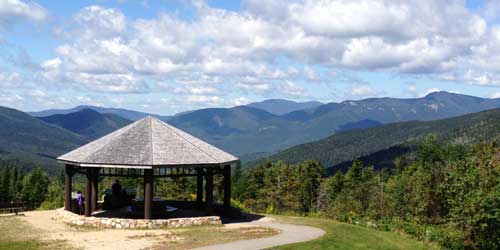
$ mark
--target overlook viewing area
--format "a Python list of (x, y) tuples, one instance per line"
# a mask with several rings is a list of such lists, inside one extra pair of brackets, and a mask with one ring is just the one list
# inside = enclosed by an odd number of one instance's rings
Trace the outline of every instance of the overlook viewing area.
[[(219, 214), (224, 215), (231, 215), (231, 165), (241, 164), (238, 158), (178, 129), (155, 118), (149, 116), (131, 124), (59, 157), (59, 161), (65, 164), (64, 210), (76, 212), (78, 208), (72, 197), (73, 178), (75, 174), (81, 174), (85, 176), (86, 184), (84, 194), (85, 199), (84, 210), (85, 217), (95, 216), (140, 218), (153, 219), (171, 218), (174, 210), (184, 211), (183, 215), (200, 216)], [(112, 206), (108, 211), (99, 209), (98, 201), (99, 177), (121, 177), (142, 178), (144, 193), (134, 197), (127, 197), (126, 191), (119, 199), (120, 206)], [(168, 201), (155, 197), (155, 180), (159, 178), (175, 178), (177, 177), (196, 177), (196, 201)], [(214, 202), (214, 175), (223, 175), (223, 200), (222, 209), (216, 209)]]

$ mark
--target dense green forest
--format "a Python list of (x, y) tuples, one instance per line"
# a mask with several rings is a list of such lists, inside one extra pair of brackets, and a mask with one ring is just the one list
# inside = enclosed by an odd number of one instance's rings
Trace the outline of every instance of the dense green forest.
[(293, 213), (311, 216), (322, 216), (345, 222), (363, 225), (381, 230), (402, 231), (423, 240), (436, 241), (447, 249), (500, 249), (500, 146), (495, 143), (480, 143), (472, 147), (445, 145), (437, 142), (436, 137), (430, 136), (419, 145), (415, 153), (402, 156), (395, 161), (396, 168), (391, 170), (375, 170), (373, 166), (364, 166), (361, 161), (354, 161), (351, 167), (344, 173), (339, 171), (332, 176), (326, 178), (324, 169), (318, 162), (308, 161), (293, 165), (269, 161), (242, 172), (237, 172), (234, 198), (240, 202), (242, 207), (252, 211), (283, 214)]
[(45, 208), (54, 208), (61, 207), (63, 203), (63, 182), (64, 180), (62, 175), (50, 178), (44, 170), (40, 168), (35, 168), (25, 174), (25, 171), (17, 162), (9, 161), (0, 161), (0, 202), (23, 202), (27, 209), (35, 209), (40, 207)]

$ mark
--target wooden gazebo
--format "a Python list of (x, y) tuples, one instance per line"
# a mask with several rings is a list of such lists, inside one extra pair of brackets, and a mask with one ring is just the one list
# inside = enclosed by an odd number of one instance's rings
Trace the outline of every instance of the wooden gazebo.
[[(59, 161), (65, 164), (65, 209), (71, 212), (71, 204), (72, 178), (75, 173), (80, 173), (86, 175), (85, 204), (85, 216), (90, 216), (97, 206), (98, 177), (103, 176), (116, 176), (144, 178), (144, 219), (152, 219), (152, 202), (154, 194), (153, 186), (155, 178), (164, 177), (197, 176), (197, 205), (205, 208), (208, 214), (213, 213), (213, 175), (218, 174), (223, 174), (224, 194), (223, 203), (224, 213), (230, 213), (231, 182), (231, 164), (239, 164), (238, 158), (215, 147), (164, 122), (149, 116), (131, 124), (59, 157)], [(203, 184), (205, 178), (205, 199), (203, 202)]]

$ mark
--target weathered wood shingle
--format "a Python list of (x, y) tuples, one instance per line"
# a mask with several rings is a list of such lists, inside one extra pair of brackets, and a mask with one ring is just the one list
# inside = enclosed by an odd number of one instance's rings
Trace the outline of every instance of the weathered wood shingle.
[(238, 158), (215, 147), (158, 119), (151, 117), (147, 117), (142, 119), (83, 146), (59, 157), (58, 160), (82, 165), (94, 166), (105, 165), (136, 166), (155, 166), (221, 164), (237, 161)]

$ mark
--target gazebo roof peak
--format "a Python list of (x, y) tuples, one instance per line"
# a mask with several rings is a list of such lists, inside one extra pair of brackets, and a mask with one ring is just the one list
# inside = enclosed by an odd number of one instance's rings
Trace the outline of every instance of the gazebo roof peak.
[(61, 161), (76, 165), (95, 167), (108, 166), (151, 168), (155, 166), (168, 166), (185, 165), (189, 166), (200, 165), (214, 165), (235, 162), (238, 158), (215, 147), (152, 116), (148, 116), (142, 119), (102, 137), (57, 158)]

